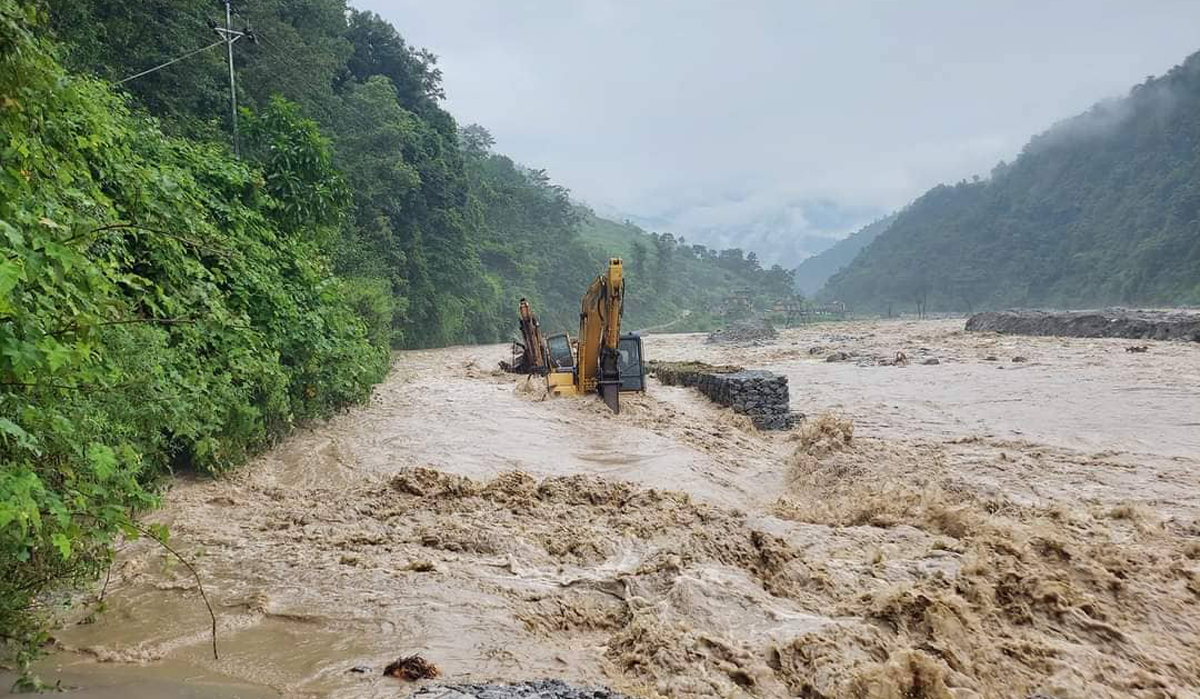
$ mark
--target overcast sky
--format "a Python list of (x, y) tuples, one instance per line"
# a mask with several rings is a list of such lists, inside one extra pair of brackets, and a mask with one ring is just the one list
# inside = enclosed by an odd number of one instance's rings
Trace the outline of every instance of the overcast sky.
[(1178, 63), (1200, 47), (1200, 0), (885, 0), (854, 2), (783, 0), (663, 0), (351, 0), (390, 19), (409, 42), (439, 55), (450, 110), (461, 123), (479, 122), (495, 135), (498, 150), (532, 167), (543, 167), (580, 200), (699, 243), (757, 249), (763, 259), (793, 264), (833, 238), (907, 203), (933, 185), (987, 173), (997, 161), (1014, 157), (1029, 136)]

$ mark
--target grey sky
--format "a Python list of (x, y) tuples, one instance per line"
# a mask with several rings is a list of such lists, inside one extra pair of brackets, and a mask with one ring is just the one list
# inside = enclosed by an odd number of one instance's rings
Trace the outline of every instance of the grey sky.
[(740, 244), (769, 261), (795, 262), (821, 246), (820, 239), (839, 235), (908, 202), (936, 183), (986, 174), (999, 159), (1012, 159), (1029, 136), (1176, 64), (1200, 46), (1200, 0), (1060, 0), (1022, 1), (924, 0), (859, 2), (594, 0), (586, 2), (501, 0), (351, 0), (390, 19), (409, 42), (439, 54), (450, 110), (462, 123), (480, 122), (497, 137), (497, 149), (530, 166), (542, 167), (586, 203), (720, 248)]

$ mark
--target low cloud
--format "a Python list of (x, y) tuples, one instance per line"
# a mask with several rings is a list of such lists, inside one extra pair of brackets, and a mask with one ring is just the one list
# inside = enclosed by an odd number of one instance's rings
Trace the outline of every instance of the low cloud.
[(1200, 46), (1193, 29), (1200, 24), (1200, 3), (1190, 0), (1131, 3), (1115, 0), (1065, 0), (1053, 3), (947, 3), (940, 0), (810, 3), (774, 0), (747, 3), (701, 0), (686, 3), (610, 0), (582, 3), (392, 0), (351, 0), (390, 19), (410, 42), (440, 55), (450, 111), (464, 123), (481, 122), (496, 136), (498, 150), (549, 173), (580, 199), (707, 245), (740, 247), (789, 265), (822, 243), (901, 206), (936, 184), (987, 174), (999, 160), (1012, 160), (1030, 136), (1177, 63)]
[(610, 212), (622, 218), (627, 218), (649, 229), (685, 237), (688, 242), (718, 249), (739, 247), (756, 253), (764, 265), (779, 264), (790, 269), (807, 257), (822, 251), (844, 236), (880, 215), (880, 210), (872, 207), (846, 207), (827, 199), (806, 199), (802, 193), (764, 189), (740, 193), (707, 195), (692, 201), (683, 198), (663, 208), (646, 207), (643, 213), (628, 213), (609, 207)]

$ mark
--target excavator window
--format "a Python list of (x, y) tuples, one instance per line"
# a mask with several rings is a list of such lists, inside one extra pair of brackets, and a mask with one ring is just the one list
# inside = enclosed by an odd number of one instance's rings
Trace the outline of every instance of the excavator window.
[(642, 341), (639, 335), (625, 335), (620, 338), (618, 345), (618, 367), (621, 384), (620, 391), (644, 391), (644, 371), (642, 353)]
[(570, 342), (568, 336), (564, 334), (549, 336), (546, 341), (549, 359), (552, 369), (557, 370), (570, 370), (574, 368), (574, 357), (571, 350)]

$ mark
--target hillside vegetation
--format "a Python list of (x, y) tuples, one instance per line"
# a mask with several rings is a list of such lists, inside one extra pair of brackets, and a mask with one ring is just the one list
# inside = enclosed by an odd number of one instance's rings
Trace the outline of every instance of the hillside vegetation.
[(997, 165), (990, 178), (932, 189), (898, 214), (893, 224), (841, 272), (831, 278), (823, 293), (865, 311), (919, 306), (935, 311), (969, 311), (987, 307), (1200, 304), (1200, 117), (1200, 54), (1195, 54), (1166, 74), (1135, 86), (1126, 98), (1099, 104), (1086, 113), (1060, 123), (1030, 141), (1013, 163)]
[[(608, 257), (630, 249), (603, 249), (608, 238), (589, 235), (604, 224), (584, 225), (596, 218), (577, 205), (544, 171), (522, 165), (495, 151), (493, 138), (483, 125), (460, 126), (442, 107), (442, 76), (433, 53), (411, 47), (394, 27), (374, 13), (350, 9), (344, 0), (276, 0), (236, 4), (235, 26), (253, 28), (258, 43), (240, 42), (236, 48), (240, 103), (258, 111), (278, 95), (298, 105), (301, 115), (314, 119), (331, 142), (335, 167), (344, 175), (351, 202), (334, 263), (341, 274), (384, 280), (392, 294), (392, 344), (401, 348), (504, 340), (514, 335), (517, 299), (528, 297), (539, 315), (574, 327), (583, 291)], [(57, 0), (48, 7), (51, 24), (69, 67), (115, 81), (212, 39), (207, 22), (225, 20), (187, 0), (149, 0), (132, 4), (115, 0)], [(166, 130), (198, 139), (229, 143), (228, 71), (221, 47), (123, 85), (138, 106), (163, 119)], [(702, 257), (713, 284), (688, 283), (695, 266), (654, 266), (655, 280), (631, 278), (629, 322), (641, 328), (678, 315), (681, 306), (701, 313), (711, 296), (726, 296), (733, 286), (759, 287), (765, 271), (756, 266), (729, 280)], [(695, 255), (691, 247), (677, 244), (677, 256), (639, 229), (636, 236), (652, 258), (660, 251), (673, 259)]]
[(859, 252), (873, 241), (890, 226), (895, 216), (889, 215), (867, 225), (819, 253), (802, 261), (794, 271), (795, 288), (801, 293), (807, 296), (813, 296), (823, 287), (830, 277), (852, 262)]
[[(388, 22), (335, 0), (276, 0), (239, 4), (236, 22), (259, 38), (236, 44), (240, 135), (234, 148), (225, 60), (207, 23), (212, 17), (190, 0), (0, 0), (0, 472), (0, 643), (22, 654), (40, 645), (51, 593), (95, 576), (109, 562), (114, 537), (151, 533), (136, 524), (138, 512), (154, 505), (158, 477), (179, 470), (215, 473), (237, 466), (306, 419), (321, 417), (364, 398), (389, 369), (392, 348), (504, 340), (514, 334), (517, 298), (529, 297), (548, 328), (573, 330), (583, 290), (611, 254), (630, 258), (629, 328), (679, 320), (702, 324), (708, 308), (736, 288), (786, 295), (792, 279), (783, 269), (766, 270), (739, 250), (717, 252), (597, 218), (546, 175), (497, 153), (486, 128), (459, 125), (442, 107), (441, 75), (432, 54), (411, 48)], [(186, 53), (188, 58), (134, 80), (116, 82)]]
[[(631, 330), (665, 328), (678, 332), (707, 330), (720, 325), (725, 302), (731, 295), (747, 293), (756, 308), (768, 308), (774, 301), (791, 295), (792, 274), (776, 265), (764, 271), (753, 252), (747, 254), (737, 248), (718, 251), (699, 245), (688, 245), (669, 234), (647, 233), (632, 223), (619, 223), (598, 217), (585, 210), (581, 212), (581, 233), (589, 248), (599, 256), (618, 255), (625, 259), (625, 272), (630, 288), (626, 302), (627, 325)], [(577, 322), (573, 311), (569, 322)]]
[(347, 202), (344, 187), (330, 165), (328, 144), (310, 123), (282, 103), (270, 105), (247, 122), (247, 160), (235, 161), (223, 148), (165, 135), (154, 121), (132, 111), (106, 84), (63, 72), (46, 42), (35, 35), (38, 13), (11, 0), (0, 0), (0, 242), (0, 621), (0, 640), (21, 648), (36, 647), (44, 591), (95, 575), (108, 562), (113, 537), (136, 534), (135, 513), (153, 504), (153, 477), (179, 467), (215, 472), (237, 464), (303, 419), (328, 415), (339, 406), (364, 398), (388, 368), (389, 301), (372, 280), (332, 274), (330, 260)]

